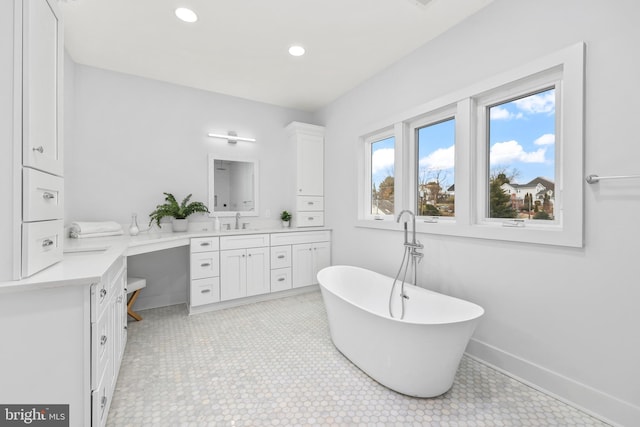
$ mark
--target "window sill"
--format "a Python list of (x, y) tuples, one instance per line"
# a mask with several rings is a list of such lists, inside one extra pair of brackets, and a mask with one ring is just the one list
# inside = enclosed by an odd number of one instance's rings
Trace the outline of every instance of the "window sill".
[[(426, 222), (422, 219), (416, 219), (416, 234), (430, 234), (457, 237), (477, 238), (491, 240), (530, 244), (537, 244), (579, 248), (583, 246), (581, 230), (567, 230), (557, 225), (550, 226), (536, 225), (528, 223), (521, 227), (506, 227), (497, 222), (480, 224), (464, 225), (452, 220), (444, 220), (437, 222)], [(356, 227), (382, 230), (403, 231), (403, 224), (390, 219), (378, 220), (361, 220), (356, 221)]]

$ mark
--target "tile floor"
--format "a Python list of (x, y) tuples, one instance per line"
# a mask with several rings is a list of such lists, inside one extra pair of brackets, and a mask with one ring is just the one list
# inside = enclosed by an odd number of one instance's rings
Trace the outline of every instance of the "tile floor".
[(403, 426), (607, 426), (602, 422), (464, 356), (452, 389), (439, 398), (421, 399), (398, 394), (373, 381), (341, 355), (331, 343), (322, 299), (319, 291), (306, 294), (214, 312), (190, 316), (182, 305), (142, 311), (143, 321), (129, 323), (129, 338), (108, 420), (107, 426), (281, 426), (285, 425), (344, 426), (358, 425)]

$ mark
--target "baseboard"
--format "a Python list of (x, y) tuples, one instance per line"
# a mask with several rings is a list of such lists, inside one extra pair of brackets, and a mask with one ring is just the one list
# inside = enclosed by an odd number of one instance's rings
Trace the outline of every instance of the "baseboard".
[(470, 357), (499, 371), (512, 378), (568, 404), (588, 414), (614, 426), (627, 427), (635, 426), (640, 418), (640, 407), (598, 390), (500, 349), (476, 339), (471, 338), (465, 353)]

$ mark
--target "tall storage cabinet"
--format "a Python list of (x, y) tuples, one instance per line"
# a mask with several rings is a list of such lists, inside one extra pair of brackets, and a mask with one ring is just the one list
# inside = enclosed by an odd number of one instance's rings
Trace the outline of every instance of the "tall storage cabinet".
[(320, 126), (297, 122), (293, 122), (286, 127), (290, 141), (294, 145), (296, 152), (296, 214), (294, 218), (298, 227), (324, 226), (324, 127)]
[(60, 13), (55, 0), (10, 0), (2, 5), (3, 40), (0, 46), (0, 53), (3, 63), (13, 65), (4, 69), (0, 75), (0, 91), (11, 96), (0, 96), (3, 128), (12, 130), (2, 134), (3, 141), (12, 141), (0, 151), (5, 159), (0, 173), (4, 182), (0, 188), (4, 200), (12, 200), (11, 212), (3, 212), (2, 219), (9, 219), (11, 225), (3, 235), (10, 235), (11, 239), (3, 239), (0, 255), (9, 259), (10, 263), (0, 264), (0, 280), (18, 279), (29, 276), (61, 260), (62, 256), (63, 224), (63, 156), (62, 99), (63, 31)]

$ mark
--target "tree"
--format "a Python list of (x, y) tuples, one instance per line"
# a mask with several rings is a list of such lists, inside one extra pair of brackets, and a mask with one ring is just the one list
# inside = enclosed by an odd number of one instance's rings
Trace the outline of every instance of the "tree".
[(379, 184), (378, 191), (378, 200), (387, 200), (393, 203), (394, 199), (394, 176), (388, 176)]
[(548, 213), (543, 210), (535, 213), (535, 214), (533, 217), (533, 219), (540, 220), (547, 220), (551, 219)]
[(517, 213), (511, 203), (511, 198), (509, 194), (505, 193), (501, 187), (505, 183), (511, 182), (504, 172), (500, 172), (490, 180), (490, 189), (489, 193), (490, 201), (490, 218), (517, 218)]

